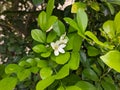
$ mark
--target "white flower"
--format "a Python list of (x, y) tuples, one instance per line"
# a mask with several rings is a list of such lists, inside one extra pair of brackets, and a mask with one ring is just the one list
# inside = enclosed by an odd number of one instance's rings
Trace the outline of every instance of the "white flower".
[(66, 34), (63, 34), (60, 38), (60, 40), (55, 41), (57, 42), (52, 42), (51, 45), (52, 49), (53, 48), (55, 56), (58, 56), (60, 52), (61, 53), (65, 53), (64, 49), (66, 46), (67, 41), (68, 43), (68, 39), (66, 38), (65, 37)]

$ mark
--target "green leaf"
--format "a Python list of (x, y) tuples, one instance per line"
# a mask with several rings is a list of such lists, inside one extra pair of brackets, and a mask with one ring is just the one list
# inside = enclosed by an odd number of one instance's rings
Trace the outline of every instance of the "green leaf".
[(17, 73), (17, 77), (18, 77), (20, 81), (22, 81), (29, 77), (31, 74), (30, 69), (26, 69), (22, 70)]
[(46, 41), (46, 37), (45, 33), (38, 29), (35, 29), (31, 31), (32, 38), (37, 41), (41, 43), (44, 43)]
[(109, 0), (110, 3), (120, 5), (120, 0)]
[(46, 79), (46, 78), (51, 76), (53, 72), (51, 68), (49, 67), (45, 67), (40, 70), (40, 75), (42, 79)]
[(48, 52), (41, 53), (41, 57), (47, 58), (48, 57), (51, 55), (51, 51), (46, 51)]
[(31, 67), (30, 70), (32, 73), (37, 74), (38, 74), (39, 68), (37, 67)]
[(98, 3), (93, 1), (93, 2), (90, 3), (91, 8), (95, 10), (96, 11), (100, 11), (100, 8)]
[(71, 68), (69, 69), (75, 70), (79, 67), (80, 59), (80, 53), (78, 52), (72, 52), (71, 57), (68, 63), (69, 67)]
[(120, 10), (116, 15), (114, 21), (116, 30), (116, 34), (119, 34), (120, 32)]
[(43, 31), (45, 31), (47, 20), (47, 16), (46, 12), (43, 11), (39, 14), (38, 19), (38, 24)]
[(58, 89), (57, 87), (57, 90), (64, 90), (66, 89), (62, 86), (61, 85)]
[(1, 80), (0, 81), (0, 90), (14, 90), (15, 87), (17, 83), (17, 78), (12, 77), (9, 77), (5, 78)]
[(42, 0), (32, 0), (33, 4), (36, 5), (40, 4), (44, 1)]
[(96, 56), (101, 53), (100, 52), (97, 48), (96, 48), (92, 46), (88, 46), (87, 48), (87, 52), (89, 56)]
[(87, 15), (85, 11), (81, 9), (79, 9), (77, 13), (77, 23), (80, 29), (78, 32), (80, 33), (84, 33), (86, 29), (88, 23), (88, 19)]
[(58, 36), (60, 36), (65, 33), (65, 26), (59, 19), (53, 26), (53, 30), (56, 32)]
[(82, 74), (83, 76), (84, 77), (94, 81), (98, 81), (99, 79), (97, 75), (92, 69), (88, 68), (87, 68), (85, 69), (84, 69)]
[(49, 32), (49, 33), (47, 37), (47, 43), (49, 43), (53, 42), (56, 38), (57, 34), (53, 31)]
[(108, 2), (106, 2), (107, 5), (110, 10), (111, 14), (114, 15), (115, 11), (115, 10), (112, 4)]
[(119, 66), (120, 60), (120, 52), (116, 50), (112, 50), (114, 51), (110, 51), (106, 54), (100, 57), (105, 64), (106, 64), (111, 68), (112, 68), (118, 72), (120, 72), (120, 64)]
[(106, 21), (103, 25), (103, 29), (105, 32), (109, 37), (109, 38), (113, 39), (115, 36), (115, 35), (114, 22), (111, 20)]
[(54, 1), (56, 0), (48, 0), (46, 11), (47, 15), (47, 19), (50, 17), (54, 8)]
[(30, 67), (31, 66), (30, 63), (29, 63), (25, 61), (20, 61), (19, 64), (19, 66), (24, 67)]
[(75, 85), (79, 87), (83, 90), (98, 90), (95, 88), (96, 87), (91, 84), (91, 83), (84, 81), (80, 81), (75, 84)]
[(16, 64), (9, 64), (5, 69), (5, 73), (7, 74), (16, 73), (22, 69)]
[(32, 66), (36, 66), (36, 62), (33, 58), (29, 58), (25, 61), (27, 62)]
[(77, 24), (73, 19), (69, 18), (68, 19), (67, 17), (63, 19), (67, 22), (66, 23), (70, 24), (70, 27), (71, 25), (74, 29), (79, 30), (79, 28)]
[(51, 76), (38, 82), (36, 86), (36, 90), (43, 90), (53, 83), (55, 81), (55, 77), (53, 76)]
[(66, 87), (66, 90), (82, 90), (82, 89), (76, 86), (70, 86)]
[(55, 62), (59, 64), (64, 64), (68, 61), (70, 57), (70, 53), (69, 52), (65, 52), (67, 53), (61, 54), (60, 55), (55, 57)]
[(72, 13), (77, 13), (77, 12), (79, 8), (85, 10), (86, 6), (86, 4), (82, 2), (76, 2), (72, 4), (71, 14)]
[(36, 45), (32, 48), (34, 52), (38, 53), (45, 52), (47, 51), (47, 47), (46, 49), (45, 45), (39, 44), (37, 45)]
[(41, 68), (49, 66), (48, 65), (48, 64), (46, 60), (41, 60), (37, 61), (37, 67)]
[(57, 79), (61, 79), (69, 75), (69, 65), (67, 64), (63, 66), (56, 75), (55, 78)]

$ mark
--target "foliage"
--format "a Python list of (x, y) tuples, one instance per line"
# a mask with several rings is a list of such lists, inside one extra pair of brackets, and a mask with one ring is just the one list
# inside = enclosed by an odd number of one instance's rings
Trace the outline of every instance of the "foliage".
[[(32, 49), (28, 54), (24, 53), (24, 48), (20, 49), (22, 53), (21, 55), (22, 59), (21, 59), (15, 63), (11, 61), (10, 63), (5, 63), (0, 65), (0, 90), (13, 90), (13, 88), (16, 90), (71, 90), (75, 89), (76, 90), (120, 90), (119, 78), (120, 80), (120, 65), (119, 67), (120, 59), (120, 25), (119, 27), (120, 19), (120, 10), (119, 13), (117, 9), (120, 4), (120, 0), (111, 1), (113, 0), (96, 0), (98, 1), (86, 0), (80, 1), (78, 0), (70, 6), (66, 7), (63, 11), (57, 9), (58, 3), (63, 4), (65, 0), (49, 0), (47, 1), (43, 0), (37, 1), (39, 0), (31, 0), (35, 5), (42, 4), (47, 2), (47, 5), (41, 11), (38, 16), (37, 21), (38, 25), (37, 27), (35, 22), (35, 28), (33, 25), (31, 32), (31, 37), (29, 38), (22, 38), (23, 42), (25, 45), (30, 44), (30, 48)], [(31, 48), (31, 38), (33, 39), (33, 43)], [(17, 49), (16, 44), (13, 48)], [(26, 39), (29, 43), (26, 44)], [(3, 10), (2, 13), (6, 13)], [(20, 41), (22, 40), (17, 40)]]

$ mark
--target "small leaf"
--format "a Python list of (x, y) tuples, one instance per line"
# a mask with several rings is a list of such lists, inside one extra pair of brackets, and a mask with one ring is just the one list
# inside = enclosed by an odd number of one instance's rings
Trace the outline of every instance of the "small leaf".
[(100, 57), (105, 64), (106, 64), (111, 68), (112, 68), (118, 72), (120, 72), (120, 64), (119, 66), (120, 62), (120, 52), (116, 50), (112, 50), (114, 51), (110, 51), (106, 54)]
[(111, 14), (114, 15), (115, 11), (115, 10), (112, 4), (108, 2), (106, 2), (107, 5), (110, 10)]
[(29, 77), (31, 74), (30, 70), (29, 69), (25, 69), (23, 70), (22, 70), (17, 73), (17, 77), (18, 77), (20, 81), (22, 81)]
[(48, 64), (46, 60), (41, 60), (37, 61), (37, 67), (41, 68), (49, 66), (48, 65)]
[(53, 72), (51, 68), (49, 67), (45, 67), (40, 70), (40, 75), (42, 79), (46, 79), (46, 78), (51, 76)]
[(90, 3), (91, 8), (95, 10), (96, 11), (100, 11), (100, 8), (98, 3), (93, 1), (93, 2)]
[(82, 2), (76, 2), (73, 4), (72, 5), (71, 13), (77, 13), (78, 9), (80, 8), (84, 10), (85, 10), (86, 6), (86, 4)]
[(87, 78), (94, 81), (98, 81), (99, 79), (97, 75), (92, 69), (88, 68), (87, 68), (83, 70), (83, 77)]
[(115, 36), (115, 35), (114, 22), (111, 20), (106, 21), (103, 25), (103, 29), (105, 32), (109, 37), (109, 38), (113, 39)]
[(63, 66), (56, 75), (55, 79), (56, 78), (57, 79), (61, 79), (69, 75), (69, 65), (67, 64)]
[(77, 13), (77, 23), (80, 29), (78, 32), (80, 33), (84, 33), (86, 29), (88, 23), (88, 19), (87, 15), (85, 11), (81, 9), (79, 9)]
[(48, 57), (51, 55), (51, 51), (46, 51), (48, 52), (41, 53), (41, 57), (47, 58)]
[(64, 64), (68, 61), (70, 57), (70, 53), (69, 52), (65, 52), (67, 53), (61, 54), (60, 55), (55, 57), (55, 62), (59, 64)]
[(34, 52), (39, 53), (48, 51), (47, 50), (47, 49), (44, 45), (40, 44), (36, 45), (32, 48)]
[(77, 24), (73, 19), (69, 18), (68, 19), (67, 17), (63, 19), (67, 22), (66, 23), (70, 24), (70, 27), (71, 25), (74, 29), (79, 30), (79, 28)]
[(80, 59), (80, 53), (78, 52), (72, 52), (71, 57), (68, 63), (69, 67), (71, 68), (69, 69), (75, 70), (79, 67)]
[(43, 11), (39, 14), (38, 19), (38, 24), (43, 31), (45, 31), (47, 20), (47, 16), (46, 12)]
[(53, 26), (53, 30), (56, 32), (58, 36), (60, 36), (65, 33), (65, 26), (59, 19)]
[(55, 81), (55, 77), (53, 76), (51, 76), (38, 82), (36, 86), (36, 90), (43, 90), (53, 83)]
[(49, 33), (47, 37), (47, 43), (50, 43), (54, 41), (54, 39), (56, 39), (57, 34), (53, 31), (49, 32)]
[(46, 11), (47, 15), (47, 19), (50, 17), (54, 8), (54, 1), (56, 0), (48, 0)]
[(35, 29), (31, 31), (32, 38), (37, 41), (41, 43), (44, 43), (46, 39), (46, 37), (45, 33), (38, 29)]
[(5, 78), (1, 80), (0, 81), (0, 90), (14, 90), (18, 80), (17, 79), (17, 78), (12, 77), (9, 77)]
[(5, 69), (5, 73), (8, 74), (16, 73), (22, 69), (16, 64), (9, 64)]
[(57, 90), (64, 90), (66, 89), (62, 86), (61, 85), (58, 89), (57, 87)]
[(76, 86), (70, 86), (66, 87), (66, 90), (82, 90), (82, 89)]
[(27, 62), (32, 66), (36, 66), (36, 62), (33, 58), (29, 58), (25, 61)]
[(75, 85), (79, 87), (83, 90), (98, 90), (95, 88), (96, 87), (91, 84), (91, 83), (84, 81), (80, 81), (75, 84)]
[(97, 48), (96, 48), (92, 46), (88, 46), (87, 49), (88, 55), (91, 56), (96, 56), (101, 53), (100, 52)]

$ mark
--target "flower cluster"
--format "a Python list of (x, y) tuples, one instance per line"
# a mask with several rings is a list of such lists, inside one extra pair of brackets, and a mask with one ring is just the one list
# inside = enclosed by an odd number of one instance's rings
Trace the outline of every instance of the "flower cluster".
[(51, 42), (51, 47), (53, 48), (55, 56), (58, 56), (60, 52), (61, 53), (65, 53), (65, 50), (62, 48), (65, 48), (68, 41), (68, 38), (66, 37), (66, 33), (64, 34), (60, 37), (60, 39), (55, 42)]

